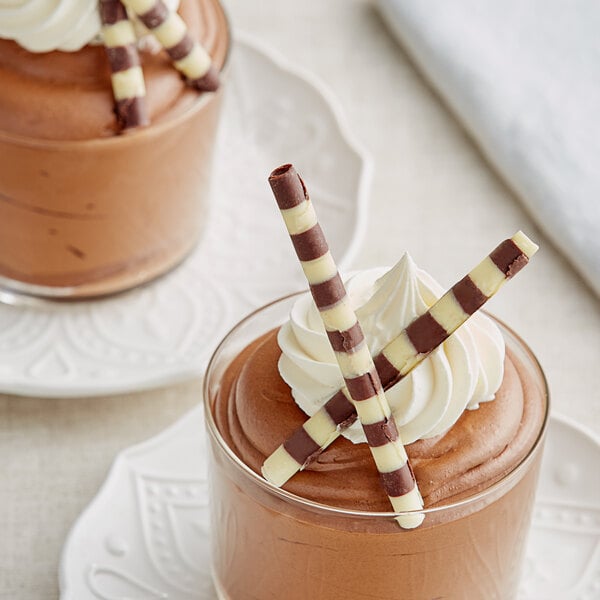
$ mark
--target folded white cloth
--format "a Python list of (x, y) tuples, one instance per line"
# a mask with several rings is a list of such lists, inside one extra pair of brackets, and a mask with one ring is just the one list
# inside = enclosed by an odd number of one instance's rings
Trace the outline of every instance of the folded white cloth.
[(489, 159), (519, 195), (531, 215), (600, 296), (600, 4), (595, 0), (423, 0), (377, 0), (378, 7), (391, 28), (431, 82), (440, 92), (476, 140)]

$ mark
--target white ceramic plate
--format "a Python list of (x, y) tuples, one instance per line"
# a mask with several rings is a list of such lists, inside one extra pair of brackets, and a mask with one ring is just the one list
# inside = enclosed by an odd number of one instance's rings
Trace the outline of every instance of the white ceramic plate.
[[(214, 600), (216, 596), (211, 583), (209, 570), (207, 472), (203, 410), (197, 407), (159, 436), (122, 452), (117, 458), (102, 489), (74, 525), (64, 546), (60, 570), (61, 600), (129, 600), (133, 599)], [(554, 416), (550, 423), (528, 550), (526, 569), (519, 600), (597, 600), (600, 596), (600, 473), (600, 440), (565, 418)]]
[(51, 397), (100, 395), (154, 387), (201, 374), (214, 347), (226, 331), (247, 312), (280, 295), (306, 287), (267, 182), (270, 170), (285, 162), (293, 162), (306, 178), (333, 251), (342, 267), (349, 265), (363, 234), (366, 197), (372, 169), (343, 123), (334, 98), (309, 75), (299, 72), (251, 39), (238, 33), (232, 58), (213, 181), (213, 209), (207, 232), (193, 255), (176, 271), (151, 285), (108, 300), (71, 304), (49, 304), (27, 307), (0, 304), (0, 392)]

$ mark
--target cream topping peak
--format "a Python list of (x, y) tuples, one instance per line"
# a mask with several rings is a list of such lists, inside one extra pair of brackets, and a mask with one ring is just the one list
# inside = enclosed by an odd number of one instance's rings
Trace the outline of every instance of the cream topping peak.
[[(410, 374), (385, 393), (396, 419), (403, 441), (407, 443), (441, 434), (452, 426), (466, 408), (474, 409), (482, 402), (492, 400), (503, 378), (504, 341), (496, 325), (483, 314), (477, 313)], [(357, 273), (347, 281), (347, 288), (372, 354), (376, 354), (415, 318), (427, 310), (443, 293), (442, 288), (428, 275), (417, 267), (409, 255), (405, 254), (399, 262), (386, 273), (384, 269), (374, 269)], [(306, 414), (312, 415), (344, 384), (314, 303), (308, 294), (299, 298), (292, 309), (289, 321), (281, 328), (278, 339), (282, 352), (279, 364), (280, 373), (291, 388), (295, 401)], [(355, 424), (343, 434), (356, 443), (366, 441), (359, 424)]]

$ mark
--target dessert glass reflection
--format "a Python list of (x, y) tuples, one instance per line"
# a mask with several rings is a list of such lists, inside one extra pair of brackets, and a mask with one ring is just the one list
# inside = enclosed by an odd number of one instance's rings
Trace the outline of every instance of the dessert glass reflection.
[[(478, 409), (466, 411), (448, 433), (429, 440), (420, 440), (406, 446), (425, 504), (423, 525), (411, 530), (402, 530), (388, 504), (366, 444), (354, 444), (342, 438), (280, 490), (258, 475), (265, 458), (307, 418), (297, 406), (277, 367), (281, 355), (276, 336), (299, 297), (295, 295), (277, 301), (253, 313), (233, 329), (218, 347), (209, 365), (203, 386), (211, 457), (211, 489), (214, 581), (220, 598), (228, 600), (307, 599), (350, 600), (402, 598), (408, 600), (467, 599), (513, 600), (516, 596), (534, 497), (548, 412), (548, 394), (544, 376), (533, 354), (518, 336), (496, 320), (506, 346), (505, 376), (493, 402), (482, 402)], [(494, 437), (496, 428), (511, 429), (505, 449), (466, 467), (464, 461), (473, 460), (472, 450), (484, 435)], [(517, 423), (501, 425), (502, 414), (521, 406)]]
[[(109, 294), (140, 285), (172, 269), (193, 249), (206, 221), (213, 150), (223, 89), (213, 93), (200, 93), (186, 86), (164, 52), (155, 47), (140, 52), (151, 125), (119, 135), (111, 87), (110, 72), (104, 46), (91, 43), (75, 51), (30, 52), (10, 39), (0, 40), (0, 178), (0, 285), (16, 292), (48, 297), (79, 298)], [(230, 43), (227, 21), (218, 0), (181, 0), (179, 10), (193, 38), (202, 42), (220, 72), (226, 64)]]

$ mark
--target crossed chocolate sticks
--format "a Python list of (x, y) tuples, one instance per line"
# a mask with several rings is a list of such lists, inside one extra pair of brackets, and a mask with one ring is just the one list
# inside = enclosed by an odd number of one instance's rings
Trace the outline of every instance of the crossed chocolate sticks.
[(448, 291), (427, 311), (416, 319), (372, 359), (360, 325), (349, 304), (347, 294), (307, 193), (304, 183), (291, 164), (274, 170), (269, 179), (271, 186), (305, 275), (346, 385), (332, 397), (264, 461), (262, 472), (265, 478), (278, 487), (317, 458), (338, 436), (358, 418), (361, 423), (384, 488), (395, 511), (402, 514), (396, 518), (403, 528), (413, 528), (421, 524), (423, 503), (405, 450), (384, 392), (408, 374), (455, 331), (511, 278), (525, 266), (539, 247), (520, 231), (499, 245), (478, 265)]
[(102, 35), (111, 71), (111, 78), (117, 121), (123, 130), (143, 126), (150, 123), (145, 99), (146, 93), (143, 74), (136, 44), (136, 37), (133, 25), (129, 18), (127, 7), (153, 33), (169, 56), (173, 65), (184, 77), (188, 85), (200, 91), (215, 91), (219, 84), (218, 74), (209, 55), (202, 46), (191, 38), (184, 22), (178, 14), (167, 7), (162, 0), (99, 0), (99, 8), (102, 25)]

